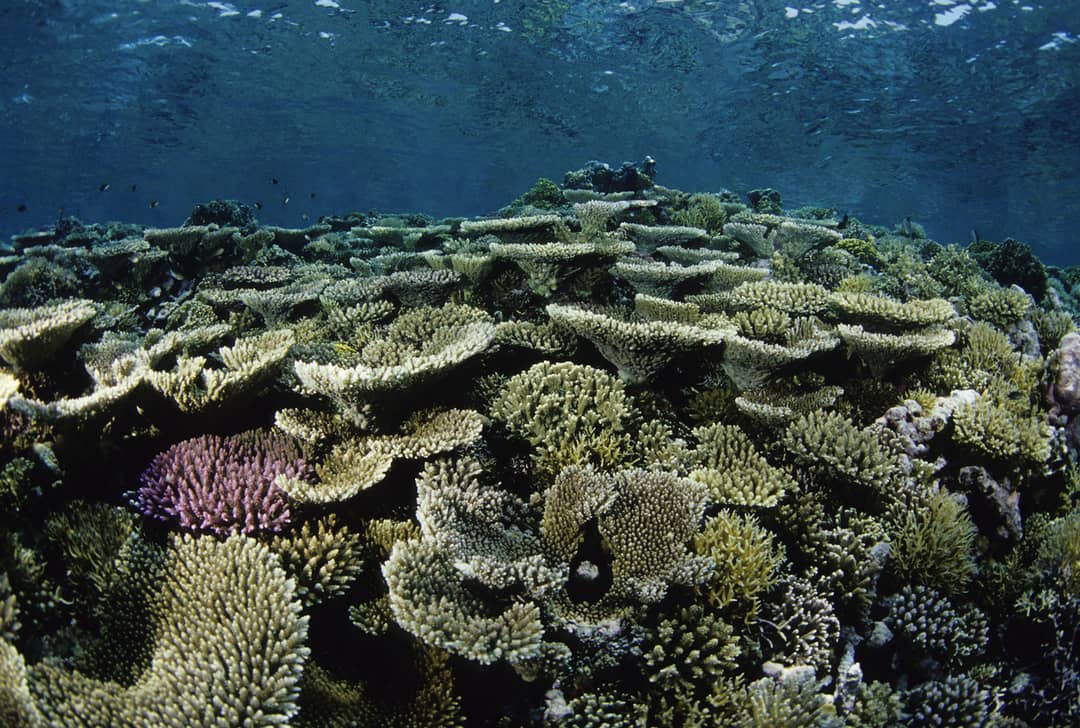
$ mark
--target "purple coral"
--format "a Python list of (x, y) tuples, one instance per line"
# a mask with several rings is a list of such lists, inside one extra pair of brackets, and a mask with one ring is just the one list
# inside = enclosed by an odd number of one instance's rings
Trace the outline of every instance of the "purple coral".
[(280, 532), (290, 523), (290, 511), (285, 492), (275, 484), (276, 476), (304, 477), (310, 473), (298, 444), (284, 436), (257, 430), (228, 437), (208, 435), (183, 441), (158, 454), (140, 477), (140, 488), (132, 494), (132, 504), (144, 514), (162, 521), (176, 520), (182, 528), (194, 531), (207, 531), (222, 535), (235, 533)]

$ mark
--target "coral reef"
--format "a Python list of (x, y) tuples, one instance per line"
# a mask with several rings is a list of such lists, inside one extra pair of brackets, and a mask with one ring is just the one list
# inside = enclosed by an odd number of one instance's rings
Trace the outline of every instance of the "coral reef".
[(50, 232), (22, 235), (0, 265), (0, 717), (3, 725), (592, 726), (1066, 726), (1080, 722), (1080, 342), (1074, 318), (1079, 270), (1047, 268), (1019, 242), (939, 245), (912, 223), (876, 227), (824, 207), (785, 211), (776, 190), (690, 194), (656, 184), (654, 160), (614, 167), (597, 162), (531, 189), (487, 220), (351, 212), (298, 230), (260, 225), (244, 204), (219, 200), (198, 206), (180, 227), (150, 229), (62, 220)]

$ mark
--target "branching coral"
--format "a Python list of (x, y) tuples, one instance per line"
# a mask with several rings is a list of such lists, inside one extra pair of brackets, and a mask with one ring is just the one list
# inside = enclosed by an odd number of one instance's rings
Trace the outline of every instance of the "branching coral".
[(592, 463), (610, 468), (618, 465), (628, 445), (622, 434), (634, 413), (621, 381), (602, 371), (592, 367), (565, 362), (541, 362), (509, 380), (493, 402), (491, 414), (536, 448), (539, 465), (547, 472), (557, 473), (565, 465)]
[(175, 540), (166, 567), (166, 576), (155, 606), (159, 619), (153, 653), (148, 667), (131, 687), (93, 679), (41, 662), (30, 673), (30, 689), (39, 710), (49, 724), (71, 726), (134, 725), (189, 726), (194, 720), (206, 725), (267, 725), (284, 723), (297, 712), (300, 673), (306, 656), (307, 618), (300, 615), (300, 603), (294, 599), (293, 586), (268, 548), (248, 538), (235, 535), (224, 541), (186, 536)]
[(719, 609), (728, 608), (752, 622), (757, 613), (761, 596), (773, 583), (782, 559), (774, 542), (773, 534), (761, 527), (754, 515), (740, 516), (730, 511), (723, 510), (707, 520), (701, 532), (694, 536), (694, 551), (711, 559), (716, 567), (708, 581), (699, 588), (705, 595), (711, 605)]
[(219, 534), (279, 531), (288, 526), (291, 516), (284, 492), (275, 484), (278, 477), (298, 478), (308, 470), (299, 446), (283, 435), (256, 431), (224, 438), (208, 435), (181, 442), (156, 456), (140, 479), (141, 486), (132, 496), (132, 502), (142, 513), (162, 521), (175, 520), (182, 528)]

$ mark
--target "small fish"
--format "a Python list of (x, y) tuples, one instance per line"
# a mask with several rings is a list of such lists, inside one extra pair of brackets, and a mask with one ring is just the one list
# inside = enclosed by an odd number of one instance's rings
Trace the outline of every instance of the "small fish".
[(283, 205), (287, 205), (289, 203), (290, 199), (290, 197), (286, 195), (283, 199)]
[(130, 190), (131, 192), (135, 192), (137, 189), (137, 184), (131, 184), (130, 186)]
[(276, 178), (271, 178), (271, 182), (274, 186), (275, 185), (279, 184), (279, 180)]
[(107, 191), (112, 186), (108, 183), (103, 183), (98, 186), (99, 192), (103, 192)]
[(16, 208), (19, 213), (23, 213), (27, 211), (27, 205), (24, 203), (20, 203)]
[(157, 200), (156, 199), (149, 201), (149, 207), (152, 209), (157, 207), (161, 203)]
[(849, 216), (846, 212), (840, 221), (837, 226), (841, 230), (845, 229), (849, 223)]
[(309, 196), (310, 199), (314, 199), (316, 197), (316, 193), (315, 192), (311, 192), (310, 191)]
[(304, 222), (305, 221), (309, 220), (309, 215), (306, 213), (302, 213), (301, 218)]
[(255, 203), (254, 201), (254, 207), (257, 209), (261, 210), (263, 206), (261, 202), (260, 201), (256, 201)]
[(969, 239), (971, 244), (979, 243), (980, 237), (978, 233), (977, 229), (973, 228), (970, 231)]
[(909, 237), (913, 235), (913, 231), (912, 222), (910, 216), (904, 218), (904, 220), (900, 228), (901, 234)]

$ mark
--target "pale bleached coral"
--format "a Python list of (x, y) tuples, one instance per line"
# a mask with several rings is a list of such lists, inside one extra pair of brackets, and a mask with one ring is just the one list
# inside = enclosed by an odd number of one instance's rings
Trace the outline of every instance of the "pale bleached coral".
[(721, 363), (723, 370), (739, 390), (756, 389), (783, 370), (797, 363), (804, 362), (811, 357), (831, 350), (838, 345), (839, 339), (814, 319), (805, 318), (796, 320), (784, 331), (780, 344), (754, 339), (738, 334), (728, 335)]
[(38, 728), (47, 724), (36, 706), (28, 685), (26, 664), (23, 657), (14, 646), (4, 639), (0, 639), (0, 718), (5, 726), (12, 728)]
[(327, 456), (314, 466), (317, 478), (314, 483), (299, 477), (278, 477), (276, 485), (286, 492), (291, 500), (303, 503), (323, 504), (345, 501), (380, 482), (386, 475), (393, 463), (393, 455), (385, 450), (377, 441), (373, 442), (363, 439), (354, 439), (336, 444)]
[(848, 349), (862, 360), (875, 375), (879, 376), (898, 364), (914, 359), (922, 358), (943, 350), (952, 345), (956, 339), (953, 330), (940, 327), (931, 327), (920, 331), (896, 334), (867, 331), (860, 325), (838, 324), (837, 332)]
[(591, 268), (608, 268), (620, 257), (633, 251), (633, 244), (626, 241), (604, 239), (597, 242), (556, 242), (512, 244), (492, 243), (489, 248), (492, 258), (510, 260), (526, 274), (526, 285), (534, 292), (543, 296), (549, 296), (557, 290), (562, 283), (581, 271)]
[(207, 359), (201, 356), (178, 356), (174, 369), (164, 370), (148, 369), (144, 375), (152, 387), (175, 404), (183, 412), (196, 412), (253, 393), (273, 375), (295, 341), (291, 329), (276, 329), (252, 336), (240, 338), (231, 346), (220, 346), (217, 353), (224, 368), (209, 368)]
[(494, 235), (505, 242), (520, 243), (546, 242), (553, 239), (555, 226), (563, 223), (563, 218), (558, 215), (551, 214), (529, 216), (475, 220), (467, 220), (461, 223), (459, 230), (461, 234), (470, 237), (476, 237), (484, 235)]
[(744, 282), (728, 292), (724, 300), (731, 311), (748, 310), (768, 307), (782, 311), (792, 316), (817, 316), (826, 311), (829, 304), (830, 293), (825, 287), (810, 283), (792, 283), (770, 280)]
[(669, 298), (651, 296), (639, 293), (634, 298), (634, 310), (636, 314), (649, 321), (664, 321), (682, 324), (692, 325), (700, 321), (701, 317), (700, 307), (695, 304), (670, 300)]
[(670, 225), (646, 225), (624, 222), (619, 227), (619, 231), (635, 243), (638, 253), (651, 253), (661, 246), (682, 246), (701, 245), (708, 242), (711, 238), (706, 230), (693, 227)]
[(0, 358), (17, 370), (35, 369), (43, 365), (68, 342), (75, 333), (97, 315), (97, 307), (89, 300), (72, 300), (64, 302), (49, 304), (35, 308), (22, 308), (0, 309)]
[(701, 290), (716, 275), (729, 265), (721, 261), (706, 261), (690, 265), (639, 260), (624, 260), (616, 263), (612, 268), (612, 272), (630, 283), (638, 293), (657, 297), (674, 298), (676, 293), (684, 294)]
[(636, 320), (632, 318), (560, 304), (551, 304), (546, 308), (553, 321), (572, 330), (592, 342), (606, 359), (617, 367), (620, 378), (629, 383), (639, 383), (651, 380), (680, 353), (703, 350), (723, 343), (728, 332), (723, 329), (707, 329), (687, 325)]
[(532, 350), (545, 355), (556, 355), (568, 357), (575, 353), (577, 346), (577, 338), (573, 334), (550, 323), (535, 323), (527, 321), (512, 320), (499, 322), (496, 326), (495, 342), (501, 346), (512, 346)]
[(834, 314), (845, 321), (858, 323), (871, 328), (891, 330), (906, 330), (943, 324), (956, 316), (954, 305), (943, 299), (918, 299), (902, 303), (889, 298), (862, 293), (834, 292), (829, 295), (829, 304)]
[(407, 390), (447, 373), (468, 359), (485, 351), (494, 340), (495, 327), (485, 315), (470, 315), (465, 307), (448, 306), (442, 309), (417, 309), (396, 320), (385, 338), (374, 341), (362, 350), (360, 363), (350, 367), (306, 361), (297, 361), (294, 368), (305, 392), (325, 395), (345, 410), (352, 410), (373, 398)]
[(420, 639), (483, 664), (489, 664), (504, 659), (512, 662), (529, 658), (538, 652), (543, 631), (539, 605), (531, 601), (511, 600), (503, 606), (494, 606), (467, 587), (453, 561), (432, 541), (422, 539), (396, 543), (381, 569), (389, 590), (390, 604), (395, 620), (400, 626)]

